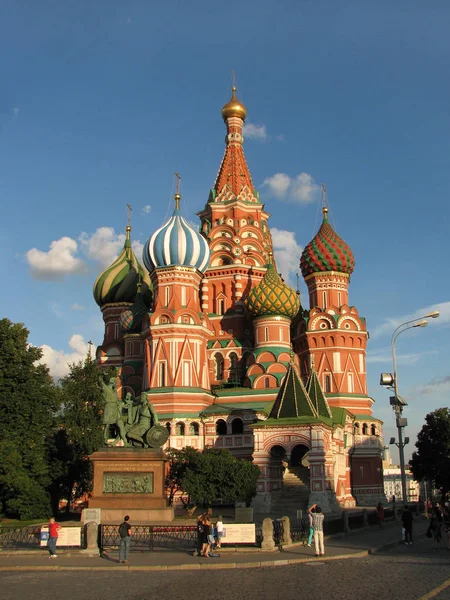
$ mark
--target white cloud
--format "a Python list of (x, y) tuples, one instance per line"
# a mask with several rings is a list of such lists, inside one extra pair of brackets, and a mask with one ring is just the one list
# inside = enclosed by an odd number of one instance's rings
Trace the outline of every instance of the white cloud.
[(278, 270), (286, 281), (295, 281), (295, 275), (299, 270), (299, 264), (302, 251), (302, 247), (298, 245), (295, 239), (295, 233), (290, 231), (280, 230), (276, 228), (272, 228), (271, 230), (274, 253)]
[(447, 399), (450, 394), (450, 376), (435, 378), (426, 384), (422, 386), (417, 387), (416, 391), (418, 395), (431, 395), (435, 400), (437, 396)]
[[(100, 263), (105, 268), (111, 265), (121, 252), (125, 242), (125, 234), (116, 234), (114, 228), (110, 227), (99, 227), (91, 236), (84, 232), (80, 235), (79, 240), (82, 246), (83, 250), (87, 257)], [(131, 242), (133, 250), (139, 260), (141, 260), (143, 245), (137, 239)]]
[(67, 353), (62, 350), (56, 350), (47, 345), (42, 345), (41, 347), (43, 354), (40, 362), (47, 365), (50, 371), (50, 374), (57, 380), (68, 374), (70, 364), (78, 362), (85, 359), (87, 355), (89, 347), (88, 344), (80, 334), (73, 334), (69, 341), (69, 346), (72, 351)]
[(26, 254), (26, 258), (31, 270), (31, 274), (34, 279), (45, 280), (62, 280), (66, 275), (80, 274), (87, 271), (87, 266), (84, 261), (75, 256), (78, 249), (78, 245), (76, 241), (69, 237), (63, 237), (58, 240), (51, 242), (49, 252), (44, 252), (35, 248), (30, 249)]
[(267, 141), (269, 138), (266, 130), (266, 126), (262, 124), (255, 124), (248, 122), (244, 124), (243, 131), (244, 138), (254, 139), (260, 141)]
[(278, 199), (301, 204), (307, 204), (316, 201), (320, 193), (320, 186), (316, 183), (311, 175), (303, 172), (293, 178), (284, 173), (277, 173), (270, 177), (264, 180), (263, 185), (269, 189), (270, 193)]
[(55, 314), (58, 319), (62, 319), (64, 315), (61, 309), (59, 304), (56, 302), (50, 302), (49, 307), (51, 311)]
[(71, 306), (71, 310), (76, 311), (80, 311), (84, 310), (84, 306), (81, 305), (77, 303), (75, 303)]
[(142, 214), (149, 214), (151, 210), (151, 205), (147, 205), (145, 206), (144, 206), (142, 210)]
[[(390, 347), (385, 349), (375, 350), (371, 350), (366, 359), (366, 363), (385, 363), (389, 365), (392, 370), (392, 352)], [(435, 351), (426, 351), (424, 352), (396, 354), (396, 361), (398, 365), (409, 365), (416, 364), (422, 357), (436, 354)]]
[(12, 109), (14, 117), (18, 117), (19, 113), (19, 108), (17, 107), (13, 107), (13, 109)]
[(370, 332), (371, 338), (381, 337), (383, 335), (391, 335), (397, 327), (403, 323), (415, 319), (419, 319), (423, 317), (427, 314), (436, 310), (440, 312), (440, 315), (438, 319), (429, 318), (428, 321), (429, 326), (437, 325), (441, 327), (442, 325), (450, 323), (450, 301), (435, 304), (419, 309), (414, 313), (397, 317), (386, 318), (384, 322), (376, 327)]

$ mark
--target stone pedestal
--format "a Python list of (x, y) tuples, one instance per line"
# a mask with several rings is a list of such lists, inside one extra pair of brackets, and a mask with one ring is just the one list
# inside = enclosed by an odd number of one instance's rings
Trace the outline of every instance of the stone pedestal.
[(127, 448), (114, 447), (102, 449), (90, 456), (94, 469), (94, 483), (92, 496), (89, 501), (89, 508), (100, 508), (102, 523), (121, 523), (124, 516), (128, 514), (134, 524), (139, 523), (159, 521), (171, 521), (174, 517), (172, 507), (168, 507), (165, 492), (165, 466), (167, 458), (161, 449)]

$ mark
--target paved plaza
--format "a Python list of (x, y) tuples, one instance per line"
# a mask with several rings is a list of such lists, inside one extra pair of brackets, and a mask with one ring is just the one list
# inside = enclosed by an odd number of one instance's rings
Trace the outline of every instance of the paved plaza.
[(335, 537), (326, 539), (326, 557), (315, 559), (313, 549), (298, 546), (273, 553), (257, 552), (222, 552), (220, 559), (200, 559), (184, 552), (155, 551), (147, 553), (133, 552), (130, 556), (130, 564), (126, 566), (118, 565), (115, 551), (108, 557), (88, 557), (76, 552), (60, 552), (57, 559), (49, 560), (44, 552), (10, 553), (3, 552), (0, 556), (0, 585), (3, 600), (9, 600), (31, 596), (36, 600), (44, 600), (50, 595), (67, 600), (77, 600), (81, 597), (108, 600), (113, 596), (132, 600), (186, 598), (198, 600), (214, 598), (245, 598), (249, 600), (282, 596), (283, 600), (303, 598), (385, 600), (448, 600), (450, 596), (450, 551), (445, 546), (433, 551), (431, 542), (424, 534), (427, 524), (425, 518), (415, 522), (415, 543), (409, 547), (399, 542), (400, 523), (389, 523), (384, 530), (373, 528), (362, 530), (345, 537)]

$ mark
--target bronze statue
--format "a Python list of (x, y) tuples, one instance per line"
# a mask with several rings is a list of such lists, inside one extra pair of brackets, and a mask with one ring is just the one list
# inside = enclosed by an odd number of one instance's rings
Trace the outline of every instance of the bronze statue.
[(134, 401), (130, 392), (126, 393), (125, 400), (120, 400), (117, 393), (117, 378), (111, 378), (107, 385), (100, 377), (100, 384), (102, 388), (105, 402), (103, 420), (104, 426), (104, 441), (107, 446), (122, 446), (152, 447), (156, 448), (162, 446), (168, 438), (168, 431), (159, 424), (157, 415), (153, 406), (148, 400), (146, 392), (142, 392), (139, 399)]

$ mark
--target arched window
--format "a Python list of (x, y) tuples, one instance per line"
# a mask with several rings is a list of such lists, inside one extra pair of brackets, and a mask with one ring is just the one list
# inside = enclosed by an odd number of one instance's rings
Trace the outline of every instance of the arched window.
[(224, 366), (224, 360), (223, 356), (219, 353), (216, 353), (214, 357), (215, 363), (215, 374), (216, 380), (221, 381), (223, 380)]
[(362, 427), (362, 434), (364, 435), (368, 435), (368, 426), (365, 422)]
[(232, 352), (229, 357), (230, 361), (230, 369), (229, 378), (231, 382), (238, 382), (239, 377), (238, 376), (238, 357), (236, 353)]
[(354, 426), (355, 431), (355, 435), (359, 435), (360, 433), (360, 425), (359, 423), (355, 423)]
[(217, 300), (217, 314), (219, 315), (223, 315), (225, 312), (225, 302), (223, 298)]
[(192, 436), (198, 436), (199, 434), (199, 424), (195, 422), (192, 422), (189, 427), (189, 434)]
[(169, 434), (170, 436), (171, 434), (171, 424), (170, 422), (166, 422), (165, 426)]
[(325, 393), (331, 393), (331, 376), (328, 374), (326, 374), (325, 377)]
[(185, 427), (184, 423), (180, 422), (179, 421), (176, 425), (176, 435), (180, 436), (184, 436), (185, 434)]
[(219, 435), (226, 435), (227, 433), (227, 425), (225, 421), (223, 419), (219, 419), (216, 423), (216, 434)]
[(238, 418), (234, 418), (232, 422), (232, 434), (243, 434), (243, 430), (244, 428), (242, 419)]
[(264, 384), (266, 389), (270, 388), (270, 381), (269, 377), (266, 377), (264, 381)]
[(376, 435), (376, 427), (373, 423), (371, 426), (371, 435), (374, 436)]

